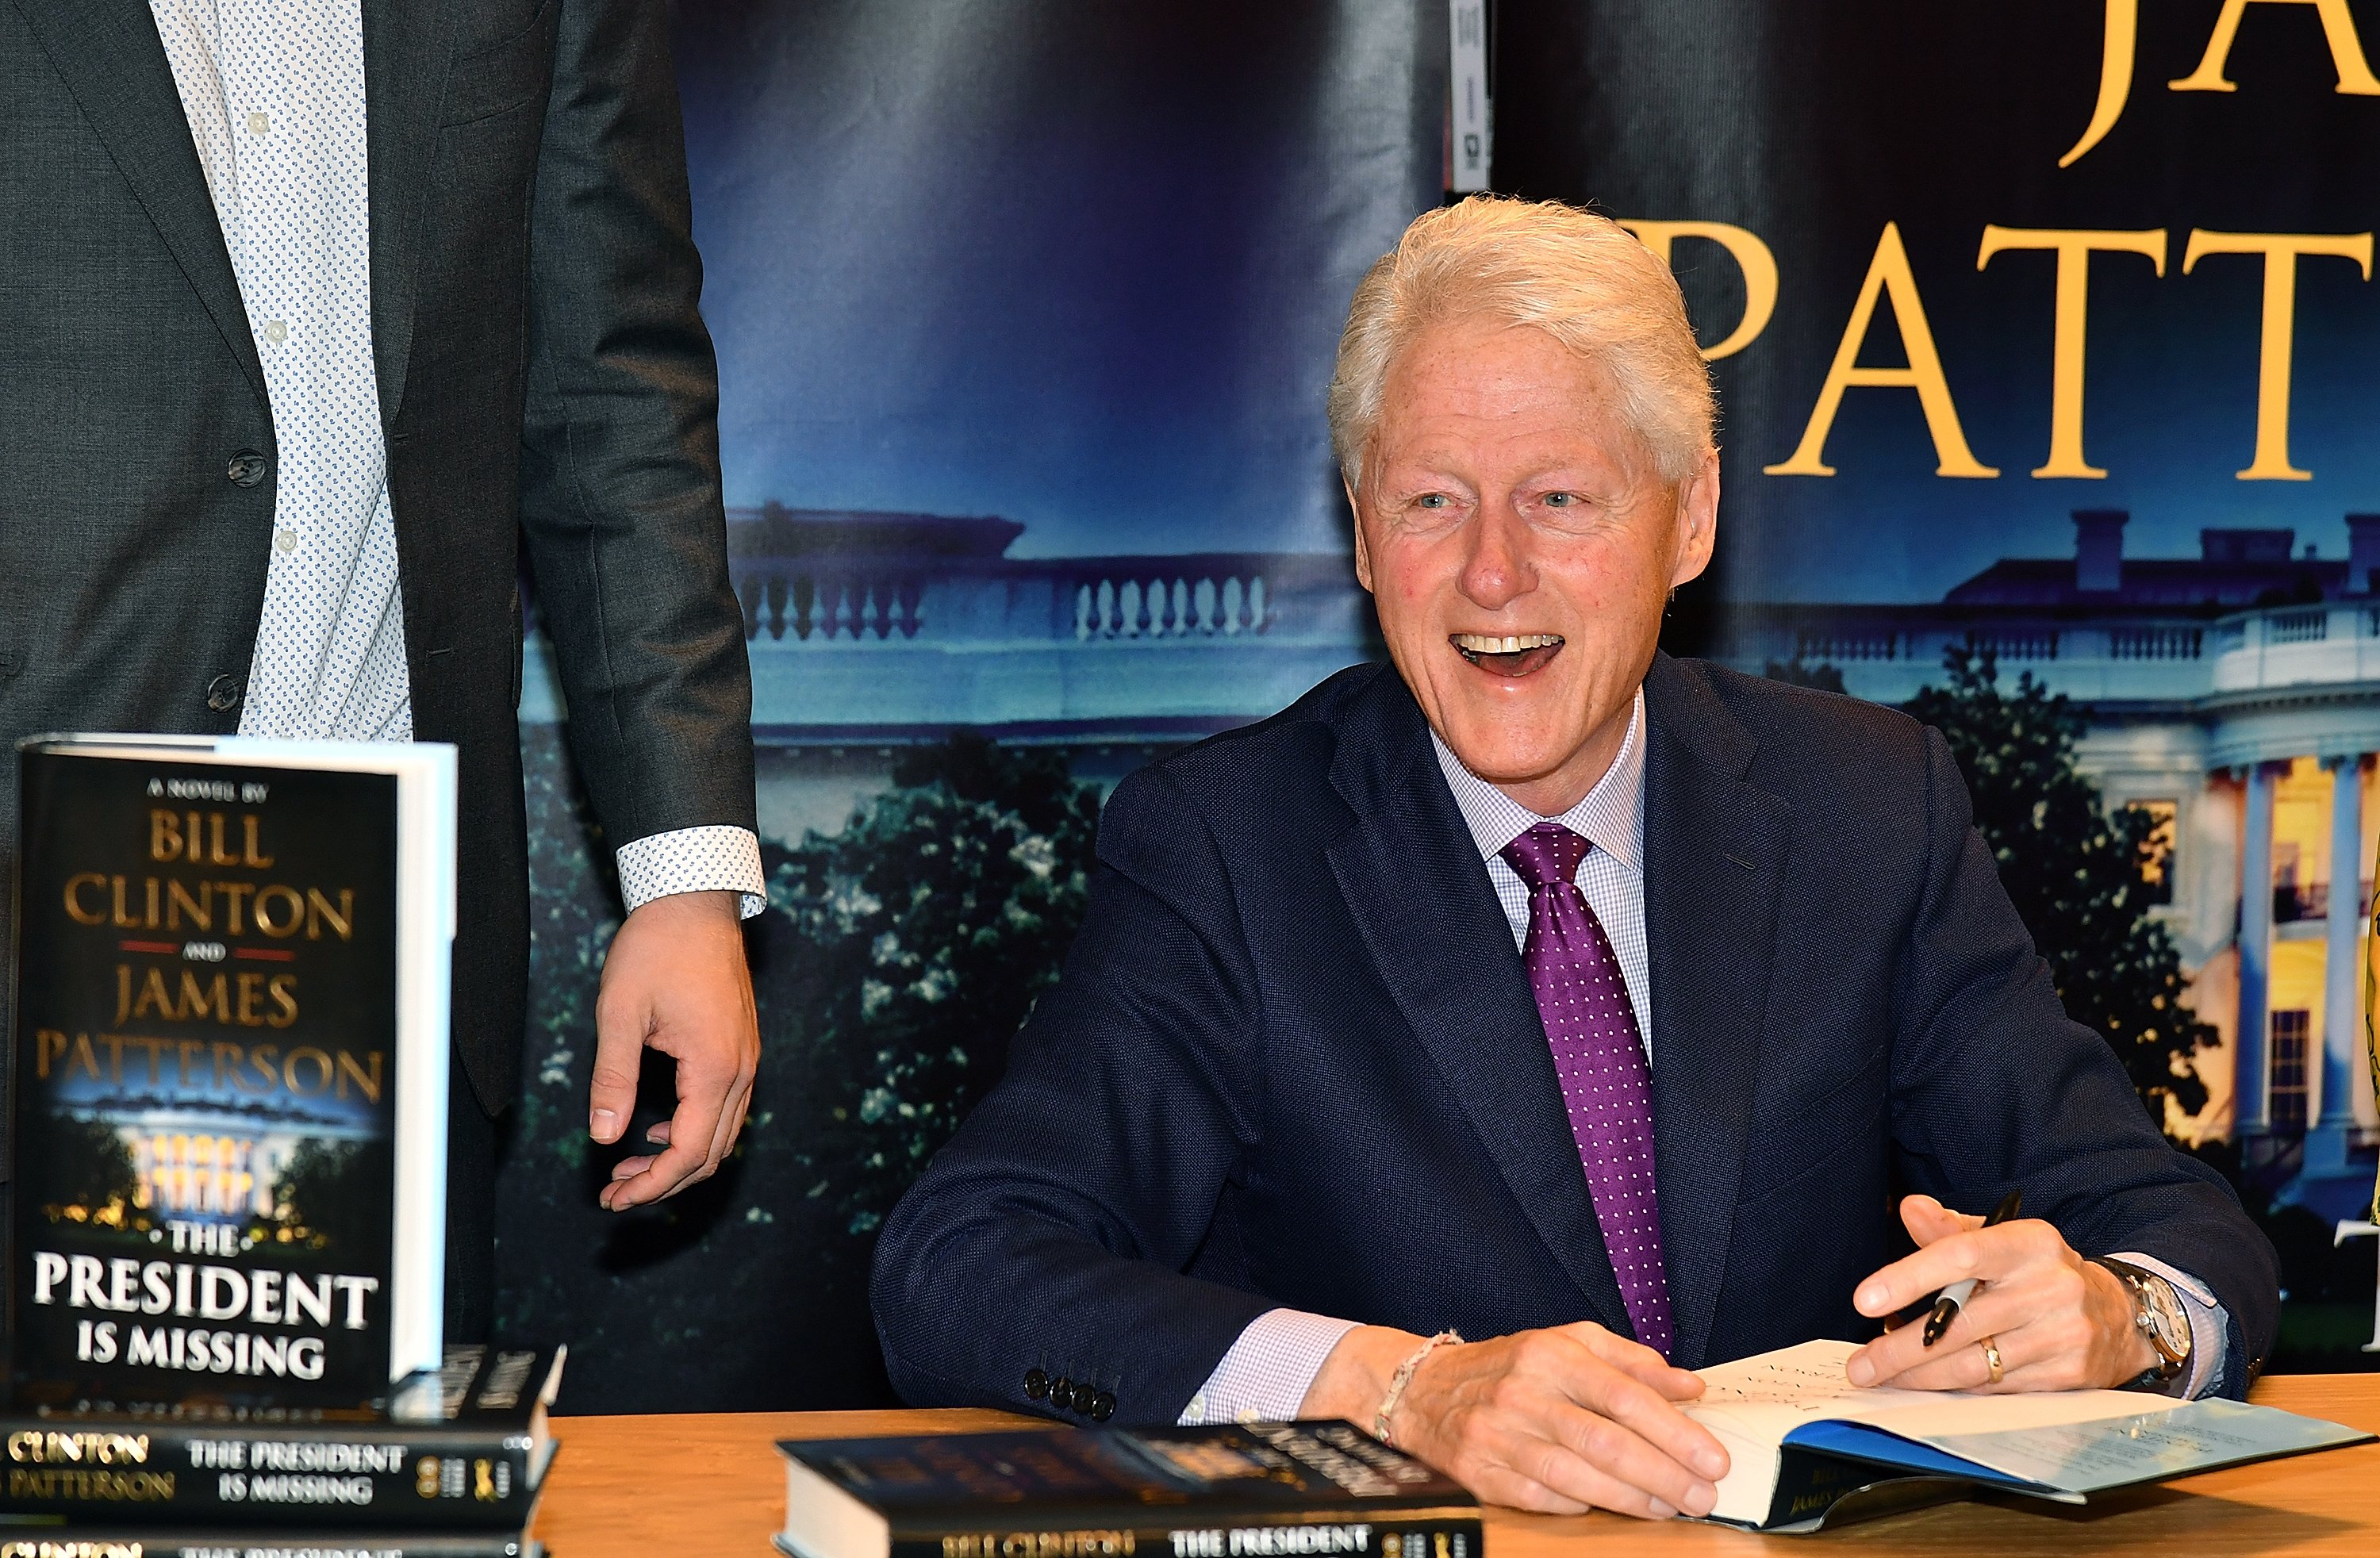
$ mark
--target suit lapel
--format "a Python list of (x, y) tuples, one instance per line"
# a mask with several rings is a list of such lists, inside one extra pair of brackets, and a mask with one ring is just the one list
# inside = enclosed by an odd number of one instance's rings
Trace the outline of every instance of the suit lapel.
[(1579, 1155), (1564, 1114), (1545, 1030), (1491, 883), (1435, 760), (1424, 718), (1395, 673), (1383, 669), (1361, 694), (1342, 727), (1331, 778), (1360, 821), (1327, 848), (1331, 869), (1384, 983), (1540, 1237), (1586, 1299), (1592, 1317), (1621, 1334), (1630, 1333), (1625, 1311), (1591, 1208)]
[(443, 102), (450, 31), (444, 6), (434, 0), (362, 0), (363, 57), (367, 91), (372, 331), (383, 426), (393, 428), (406, 385), (416, 309), (420, 234)]
[(1778, 900), (1791, 835), (1791, 813), (1784, 801), (1742, 781), (1755, 744), (1701, 683), (1661, 655), (1645, 680), (1648, 742), (1645, 817), (1646, 920), (1650, 958), (1657, 1174), (1666, 1274), (1671, 1298), (1677, 1358), (1686, 1367), (1703, 1364), (1727, 1260), (1758, 1068), (1760, 1030), (1771, 970)]
[(261, 403), (269, 398), (251, 330), (180, 96), (149, 6), (139, 0), (14, 0), (235, 356)]

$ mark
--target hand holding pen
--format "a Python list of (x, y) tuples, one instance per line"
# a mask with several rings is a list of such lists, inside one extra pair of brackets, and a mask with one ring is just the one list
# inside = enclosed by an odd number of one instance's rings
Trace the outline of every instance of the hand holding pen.
[[(1930, 1349), (1949, 1328), (1978, 1285), (1978, 1279), (1969, 1278), (1950, 1284), (1939, 1292), (1924, 1324), (1923, 1345)], [(2015, 1219), (2022, 1211), (2022, 1189), (2011, 1189), (1986, 1218), (1983, 1225), (1987, 1229)]]
[(1880, 1321), (1902, 1312), (1913, 1321), (1955, 1303), (1938, 1321), (1929, 1345), (1925, 1322), (1902, 1324), (1866, 1343), (1847, 1359), (1846, 1373), (1852, 1385), (1937, 1390), (2026, 1391), (2107, 1387), (2122, 1384), (2143, 1369), (2131, 1298), (2121, 1281), (2072, 1248), (2054, 1223), (2022, 1216), (2013, 1197), (1987, 1219), (1949, 1210), (1930, 1195), (1905, 1196), (1898, 1211), (1918, 1248), (1860, 1280), (1852, 1296), (1858, 1313)]

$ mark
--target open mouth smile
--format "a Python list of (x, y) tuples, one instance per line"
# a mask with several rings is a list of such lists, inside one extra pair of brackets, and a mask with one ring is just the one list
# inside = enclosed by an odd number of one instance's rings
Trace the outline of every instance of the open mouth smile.
[(1565, 641), (1560, 635), (1541, 633), (1500, 636), (1465, 633), (1451, 634), (1449, 643), (1470, 663), (1502, 677), (1522, 677), (1542, 668), (1559, 653)]

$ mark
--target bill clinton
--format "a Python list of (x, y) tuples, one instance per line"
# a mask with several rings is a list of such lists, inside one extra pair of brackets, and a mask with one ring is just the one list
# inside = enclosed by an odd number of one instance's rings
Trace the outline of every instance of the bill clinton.
[[(1816, 1337), (1868, 1338), (1847, 1366), (1853, 1383), (2009, 1392), (2094, 1387), (2241, 1394), (2274, 1334), (2273, 1252), (2217, 1178), (2162, 1140), (2105, 1042), (2069, 1019), (1971, 822), (1968, 796), (1940, 736), (1891, 711), (1667, 657), (1656, 649), (1666, 598), (1712, 557), (1719, 489), (1710, 387), (1674, 281), (1652, 254), (1608, 220), (1559, 206), (1475, 199), (1421, 217), (1358, 287), (1341, 345), (1329, 415), (1355, 518), (1355, 557), (1393, 663), (1342, 672), (1279, 715), (1149, 766), (1119, 786), (1103, 815), (1089, 911), (1062, 978), (1015, 1042), (1011, 1068), (887, 1223), (872, 1296), (892, 1378), (906, 1398), (1143, 1423), (1338, 1415), (1369, 1426), (1498, 1502), (1542, 1510), (1706, 1514), (1725, 1452), (1677, 1408), (1701, 1389), (1689, 1369)], [(1983, 1284), (1937, 1345), (1882, 1319), (1963, 1277)], [(2016, 1189), (2024, 1215), (1985, 1229), (1975, 1214)]]

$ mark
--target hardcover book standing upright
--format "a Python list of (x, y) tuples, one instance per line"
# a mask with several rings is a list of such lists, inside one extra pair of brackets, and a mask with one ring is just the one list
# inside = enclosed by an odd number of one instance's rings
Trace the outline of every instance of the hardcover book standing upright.
[(10, 1287), (13, 1393), (18, 1407), (192, 1410), (378, 1406), (395, 1378), (441, 1362), (450, 951), (454, 930), (455, 752), (445, 746), (77, 736), (25, 742), (13, 1072), (17, 1172)]

